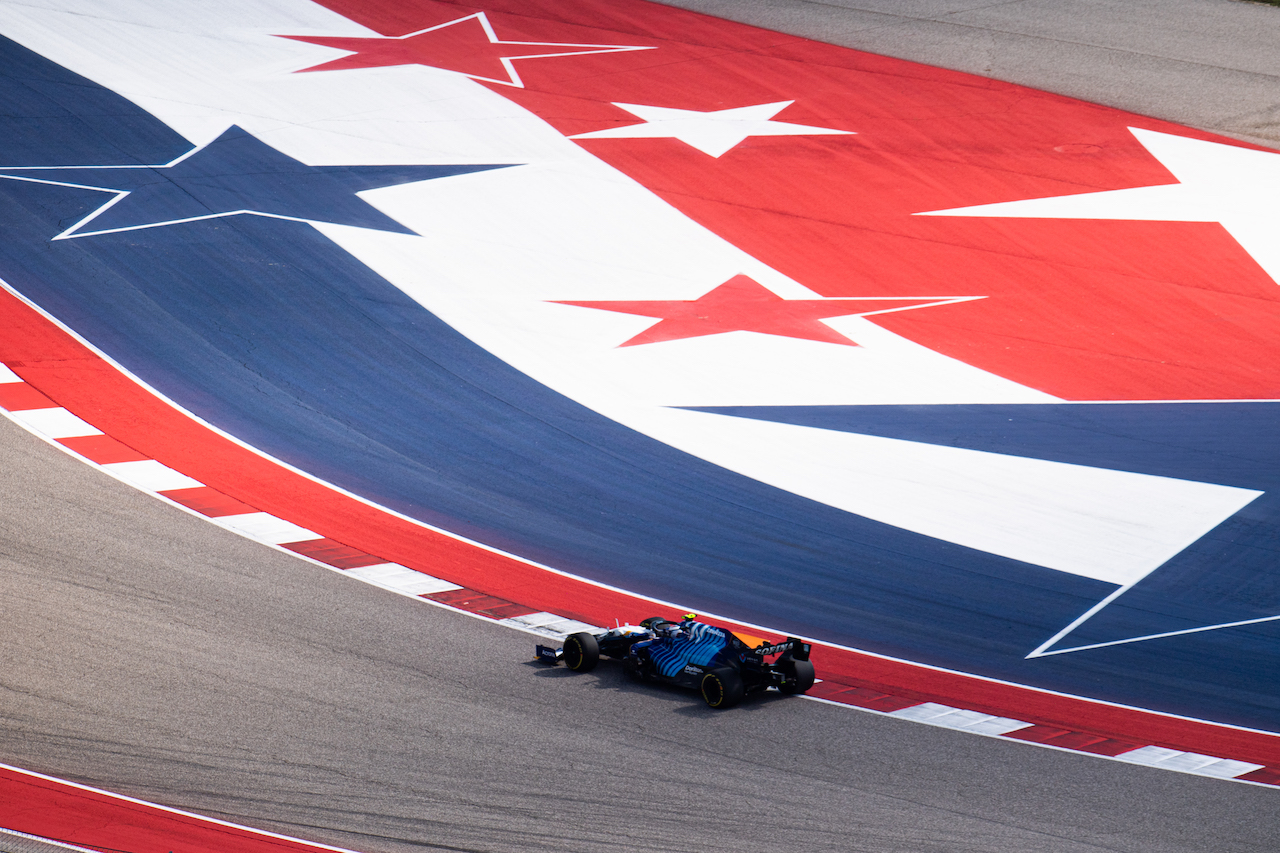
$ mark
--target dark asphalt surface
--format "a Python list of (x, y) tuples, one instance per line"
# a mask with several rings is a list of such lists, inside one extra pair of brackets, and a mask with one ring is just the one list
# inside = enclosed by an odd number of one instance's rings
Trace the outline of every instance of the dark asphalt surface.
[[(591, 851), (714, 847), (742, 851), (1272, 851), (1280, 847), (1280, 812), (1274, 790), (1159, 771), (948, 731), (801, 700), (762, 701), (722, 715), (706, 710), (692, 694), (631, 686), (611, 667), (580, 677), (530, 664), (534, 638), (372, 588), (235, 536), (118, 483), (0, 420), (0, 761), (272, 830), (362, 850)], [(1280, 140), (1280, 9), (1219, 0), (1151, 2), (861, 3), (858, 7), (788, 1), (685, 4), (858, 47), (996, 76), (1264, 142)]]

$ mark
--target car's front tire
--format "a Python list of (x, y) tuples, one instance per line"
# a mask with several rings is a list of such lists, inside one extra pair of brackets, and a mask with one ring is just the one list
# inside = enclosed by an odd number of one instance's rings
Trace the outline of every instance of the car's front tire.
[(600, 653), (598, 641), (594, 635), (584, 632), (568, 635), (564, 641), (563, 654), (563, 659), (568, 669), (578, 672), (587, 672), (593, 670), (599, 661)]
[(729, 667), (721, 667), (705, 673), (700, 684), (700, 690), (703, 700), (709, 707), (719, 710), (735, 706), (743, 699), (745, 692), (743, 681), (738, 672)]

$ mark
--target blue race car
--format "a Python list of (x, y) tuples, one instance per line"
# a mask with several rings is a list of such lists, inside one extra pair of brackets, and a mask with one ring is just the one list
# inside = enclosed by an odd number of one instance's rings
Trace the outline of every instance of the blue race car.
[[(815, 683), (815, 670), (809, 659), (810, 645), (793, 636), (780, 644), (762, 643), (754, 648), (726, 629), (698, 622), (691, 613), (678, 623), (655, 617), (643, 620), (639, 626), (625, 625), (596, 634), (584, 632), (567, 635), (562, 649), (537, 646), (538, 659), (553, 665), (562, 660), (571, 671), (586, 672), (594, 669), (602, 655), (622, 660), (627, 673), (637, 680), (662, 682), (699, 690), (708, 707), (722, 710), (736, 705), (747, 695), (773, 687), (787, 694), (803, 694)], [(765, 659), (777, 655), (771, 663)]]

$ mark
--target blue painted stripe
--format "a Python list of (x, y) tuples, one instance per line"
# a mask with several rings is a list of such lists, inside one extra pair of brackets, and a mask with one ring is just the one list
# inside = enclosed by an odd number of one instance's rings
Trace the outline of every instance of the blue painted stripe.
[[(1229, 623), (1280, 616), (1280, 402), (1187, 402), (1038, 405), (849, 406), (817, 407), (726, 407), (699, 409), (722, 414), (1197, 481), (1258, 490), (1264, 494), (1148, 576), (1077, 629), (1060, 645), (1074, 647)], [(1276, 657), (1274, 624), (1236, 628), (1227, 636), (1163, 640), (1166, 646), (1241, 644), (1252, 658), (1243, 666), (1269, 665)]]

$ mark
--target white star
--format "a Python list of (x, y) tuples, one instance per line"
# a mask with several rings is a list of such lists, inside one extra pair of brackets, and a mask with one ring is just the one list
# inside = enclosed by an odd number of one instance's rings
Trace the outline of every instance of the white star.
[(794, 100), (706, 112), (620, 103), (613, 104), (642, 119), (645, 123), (580, 134), (569, 137), (573, 139), (600, 138), (675, 138), (717, 159), (750, 136), (820, 135), (853, 135), (850, 131), (808, 126), (770, 120), (782, 110), (792, 104)]
[(1138, 141), (1172, 173), (1179, 183), (992, 204), (923, 213), (918, 215), (987, 217), (1218, 222), (1272, 278), (1280, 284), (1280, 154), (1129, 127)]

